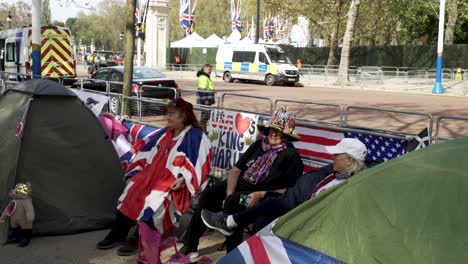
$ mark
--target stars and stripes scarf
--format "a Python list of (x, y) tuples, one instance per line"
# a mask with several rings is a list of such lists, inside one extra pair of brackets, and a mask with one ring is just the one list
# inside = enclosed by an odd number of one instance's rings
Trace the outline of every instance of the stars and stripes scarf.
[(256, 184), (260, 182), (265, 179), (268, 174), (271, 167), (278, 154), (282, 151), (287, 148), (286, 142), (279, 145), (273, 146), (268, 143), (268, 139), (266, 137), (262, 142), (262, 148), (265, 153), (252, 164), (247, 170), (244, 174), (244, 179), (252, 184)]

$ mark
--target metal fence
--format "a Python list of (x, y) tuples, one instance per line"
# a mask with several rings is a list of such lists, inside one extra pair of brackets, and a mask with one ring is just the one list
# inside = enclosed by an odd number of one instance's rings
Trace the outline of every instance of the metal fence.
[[(298, 123), (303, 122), (319, 127), (334, 129), (356, 129), (370, 134), (381, 133), (392, 136), (403, 137), (416, 135), (423, 129), (428, 127), (431, 137), (433, 128), (434, 119), (430, 113), (407, 111), (381, 108), (354, 106), (345, 106), (319, 102), (278, 99), (273, 102), (271, 98), (231, 93), (217, 93), (217, 104), (210, 106), (196, 104), (195, 90), (189, 90), (159, 87), (152, 88), (169, 91), (177, 97), (181, 94), (185, 98), (185, 93), (192, 93), (191, 101), (193, 102), (194, 108), (201, 121), (202, 126), (206, 127), (212, 109), (216, 108), (258, 114), (268, 118), (276, 109), (283, 105), (288, 107), (291, 111), (296, 113)], [(167, 120), (166, 109), (170, 98), (164, 99), (149, 98), (141, 97), (140, 93), (135, 96), (124, 97), (120, 94), (111, 91), (110, 87), (113, 82), (105, 82), (106, 86), (105, 91), (86, 90), (83, 85), (84, 79), (76, 81), (77, 89), (88, 92), (109, 96), (110, 100), (106, 107), (106, 111), (121, 115), (127, 113), (132, 121), (159, 126), (164, 126)], [(462, 117), (442, 116), (437, 119), (436, 133), (432, 138), (436, 141), (465, 136), (468, 128), (452, 136), (442, 136), (443, 130), (457, 130), (459, 125), (446, 126), (446, 122), (467, 122), (468, 118)], [(0, 83), (0, 89), (2, 93), (19, 82), (1, 78)], [(129, 106), (129, 112), (124, 112), (123, 104), (126, 100)], [(402, 121), (404, 115), (406, 121)], [(64, 79), (58, 81), (63, 83)]]
[(342, 105), (328, 103), (308, 101), (287, 100), (283, 99), (279, 99), (274, 101), (274, 109), (279, 109), (279, 107), (284, 106), (288, 108), (292, 112), (296, 115), (296, 120), (305, 121), (310, 121), (337, 126), (343, 126), (343, 119), (342, 119), (344, 111)]
[[(393, 134), (403, 134), (409, 136), (416, 136), (420, 132), (427, 127), (429, 130), (429, 135), (432, 135), (433, 122), (433, 118), (431, 114), (422, 112), (397, 110), (392, 109), (368, 107), (356, 106), (348, 106), (345, 111), (343, 119), (344, 120), (343, 125), (346, 127), (363, 128)], [(406, 121), (402, 121), (401, 115), (406, 116)]]

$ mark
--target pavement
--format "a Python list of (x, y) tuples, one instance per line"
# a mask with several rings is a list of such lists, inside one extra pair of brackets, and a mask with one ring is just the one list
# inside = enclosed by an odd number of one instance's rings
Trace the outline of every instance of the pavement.
[[(279, 101), (277, 105), (286, 105), (297, 114), (298, 118), (335, 122), (339, 121), (340, 114), (335, 106), (323, 106), (315, 103), (324, 103), (341, 105), (345, 107), (353, 105), (357, 106), (380, 107), (410, 111), (429, 113), (434, 116), (447, 115), (468, 117), (467, 81), (457, 82), (453, 81), (444, 83), (446, 90), (445, 94), (437, 95), (432, 94), (432, 84), (425, 80), (409, 82), (402, 80), (384, 80), (384, 84), (369, 84), (363, 85), (353, 82), (349, 85), (338, 85), (331, 79), (326, 80), (321, 76), (310, 76), (303, 79), (304, 87), (268, 86), (256, 83), (243, 83), (239, 82), (227, 83), (215, 77), (215, 88), (220, 93), (230, 93), (224, 97), (224, 106), (231, 108), (262, 112), (268, 111), (271, 103), (278, 99), (293, 100), (298, 102)], [(97, 264), (120, 264), (135, 263), (135, 257), (119, 257), (116, 253), (116, 249), (100, 251), (95, 249), (96, 243), (104, 237), (108, 230), (97, 231), (65, 236), (35, 237), (27, 248), (19, 248), (13, 245), (9, 245), (0, 247), (0, 264), (84, 264), (88, 263)], [(349, 124), (370, 127), (378, 129), (390, 129), (416, 133), (426, 125), (427, 121), (424, 116), (399, 114), (356, 109), (351, 111), (348, 120)], [(195, 102), (195, 72), (165, 72), (169, 77), (174, 78), (182, 89), (182, 96), (190, 101)], [(210, 232), (201, 239), (200, 253), (216, 260), (223, 256), (224, 252), (216, 250), (223, 241), (223, 237), (217, 232)], [(441, 125), (444, 134), (452, 137), (468, 135), (468, 122), (449, 122)], [(174, 250), (170, 249), (162, 254), (162, 259), (167, 260)], [(78, 76), (84, 77), (88, 75), (81, 69)], [(264, 99), (250, 98), (241, 95), (258, 96)]]

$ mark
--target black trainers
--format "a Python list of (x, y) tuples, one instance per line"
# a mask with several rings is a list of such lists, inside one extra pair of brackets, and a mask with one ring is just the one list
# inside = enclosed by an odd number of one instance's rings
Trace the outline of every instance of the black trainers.
[(138, 250), (138, 245), (136, 245), (133, 243), (126, 242), (122, 247), (121, 247), (117, 250), (117, 254), (120, 256), (131, 256), (136, 254)]
[(227, 236), (229, 236), (233, 234), (233, 230), (227, 227), (227, 221), (226, 223), (227, 216), (223, 214), (223, 212), (214, 213), (210, 211), (206, 210), (202, 210), (201, 217), (206, 226), (213, 229), (218, 231)]
[(199, 254), (196, 249), (194, 249), (184, 245), (179, 251), (182, 254), (186, 256), (190, 259), (195, 259), (199, 257)]
[(22, 238), (18, 243), (17, 247), (24, 247), (28, 246), (31, 240), (32, 234), (32, 229), (23, 229), (22, 231), (21, 229)]
[(96, 246), (97, 249), (110, 249), (123, 244), (125, 243), (125, 239), (123, 238), (119, 239), (114, 237), (110, 234), (108, 234), (103, 240), (99, 242)]

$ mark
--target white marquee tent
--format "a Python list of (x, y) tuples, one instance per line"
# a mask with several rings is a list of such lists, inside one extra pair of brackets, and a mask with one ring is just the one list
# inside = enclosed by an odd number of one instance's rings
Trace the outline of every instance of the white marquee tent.
[(198, 43), (203, 42), (205, 39), (199, 35), (195, 32), (190, 35), (182, 39), (171, 43), (170, 46), (172, 48), (188, 48), (197, 47)]

